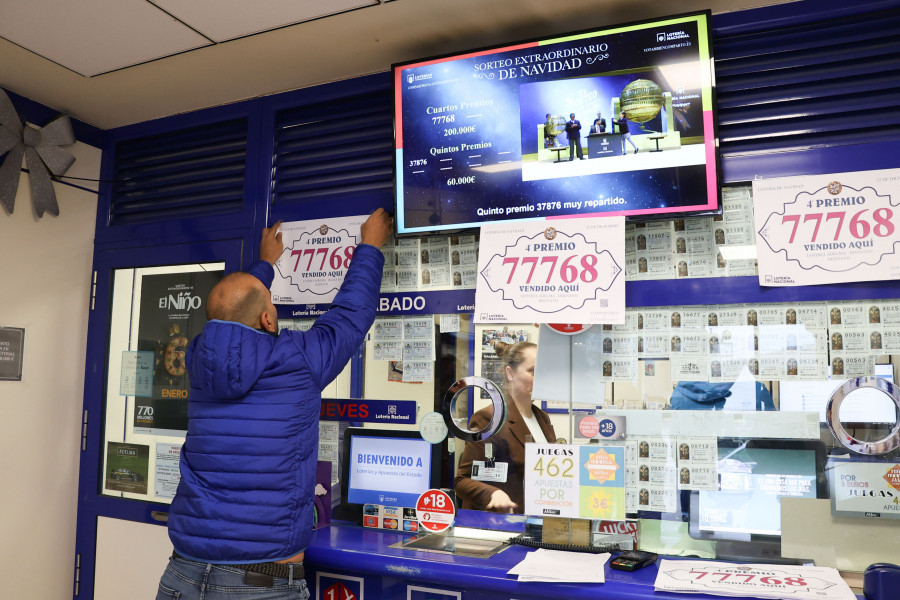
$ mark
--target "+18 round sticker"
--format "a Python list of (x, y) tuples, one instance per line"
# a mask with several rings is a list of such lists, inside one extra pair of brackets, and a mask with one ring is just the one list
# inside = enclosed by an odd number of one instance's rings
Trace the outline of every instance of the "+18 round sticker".
[(436, 532), (444, 531), (452, 525), (455, 515), (455, 508), (449, 494), (437, 489), (430, 489), (419, 496), (416, 505), (416, 517), (422, 527), (429, 531)]

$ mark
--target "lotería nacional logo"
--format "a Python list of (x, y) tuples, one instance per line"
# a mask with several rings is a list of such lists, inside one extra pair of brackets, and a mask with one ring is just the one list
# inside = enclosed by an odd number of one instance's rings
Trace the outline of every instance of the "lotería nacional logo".
[(319, 227), (319, 231), (320, 235), (325, 235), (328, 233), (329, 229), (328, 224), (324, 224)]
[(547, 227), (544, 232), (544, 236), (547, 240), (551, 240), (555, 239), (557, 235), (557, 231), (556, 229), (552, 227)]
[(666, 42), (675, 40), (686, 39), (690, 38), (689, 34), (682, 30), (671, 32), (656, 32), (656, 42)]
[(482, 322), (501, 321), (505, 320), (505, 318), (502, 314), (481, 312), (479, 320)]
[(842, 189), (842, 184), (837, 181), (833, 181), (828, 184), (827, 189), (829, 194), (833, 195), (837, 195), (841, 193)]

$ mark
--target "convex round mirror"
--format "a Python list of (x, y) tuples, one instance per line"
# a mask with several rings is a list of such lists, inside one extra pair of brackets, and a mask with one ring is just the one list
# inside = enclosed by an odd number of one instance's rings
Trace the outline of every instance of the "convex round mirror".
[[(502, 428), (506, 421), (507, 411), (506, 404), (500, 389), (490, 380), (480, 377), (470, 376), (456, 381), (445, 393), (442, 406), (442, 413), (447, 427), (454, 436), (468, 442), (475, 442), (484, 440), (493, 436)], [(493, 415), (489, 424), (483, 429), (479, 431), (469, 430), (467, 410), (456, 400), (469, 389), (476, 390), (483, 390), (488, 394), (493, 406)]]
[(834, 391), (826, 409), (827, 422), (835, 438), (844, 446), (854, 452), (866, 455), (879, 455), (889, 453), (900, 446), (900, 388), (882, 377), (866, 376), (849, 380)]

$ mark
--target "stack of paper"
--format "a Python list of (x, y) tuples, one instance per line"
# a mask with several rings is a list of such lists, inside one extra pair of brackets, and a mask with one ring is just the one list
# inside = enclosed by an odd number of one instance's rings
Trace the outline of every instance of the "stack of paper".
[(541, 549), (528, 553), (525, 558), (507, 573), (513, 575), (518, 575), (518, 581), (523, 582), (539, 581), (550, 582), (605, 583), (604, 567), (611, 554), (606, 553), (598, 554)]
[(709, 561), (687, 561), (661, 560), (654, 590), (663, 591), (708, 594), (757, 598), (819, 600), (857, 600), (849, 586), (845, 583), (836, 569), (824, 567), (754, 564), (738, 564)]

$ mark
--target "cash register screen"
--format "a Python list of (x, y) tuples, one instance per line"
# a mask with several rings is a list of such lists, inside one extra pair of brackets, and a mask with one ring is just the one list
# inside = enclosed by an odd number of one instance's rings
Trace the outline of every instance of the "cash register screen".
[(439, 477), (438, 458), (440, 445), (434, 453), (432, 444), (422, 439), (417, 431), (407, 431), (351, 428), (345, 432), (342, 489), (344, 500), (351, 505), (376, 504), (404, 507), (414, 507), (419, 496), (432, 487), (439, 487), (433, 479)]
[(718, 491), (694, 491), (691, 500), (691, 536), (704, 539), (729, 539), (750, 541), (758, 536), (777, 537), (781, 535), (781, 501), (783, 497), (804, 498), (826, 498), (826, 483), (824, 473), (824, 447), (820, 442), (779, 440), (775, 441), (753, 440), (746, 442), (729, 442), (720, 440), (718, 467), (720, 486)]

